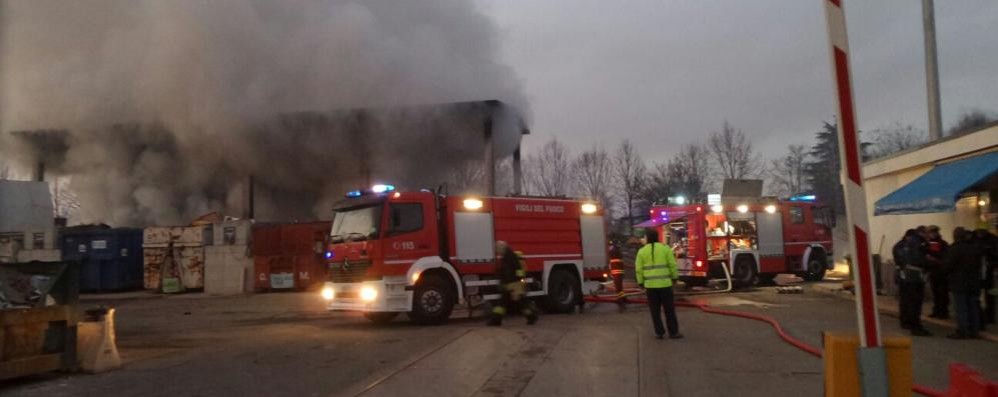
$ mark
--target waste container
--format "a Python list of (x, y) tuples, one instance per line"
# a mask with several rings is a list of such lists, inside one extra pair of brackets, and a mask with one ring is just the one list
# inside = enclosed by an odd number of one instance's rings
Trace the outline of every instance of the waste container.
[(331, 222), (311, 222), (307, 223), (261, 224), (254, 225), (252, 233), (252, 248), (256, 289), (261, 291), (288, 290), (303, 290), (322, 284), (326, 279), (326, 268), (323, 256), (325, 239), (331, 227)]
[(144, 261), (144, 288), (164, 292), (179, 292), (190, 289), (201, 290), (204, 286), (204, 272), (205, 246), (210, 244), (213, 234), (210, 224), (194, 226), (154, 226), (144, 229), (142, 246)]
[(79, 271), (73, 262), (34, 262), (28, 263), (0, 264), (0, 380), (32, 375), (57, 370), (66, 370), (76, 368), (77, 310)]
[(80, 271), (80, 290), (88, 292), (99, 291), (124, 291), (142, 288), (142, 230), (130, 228), (111, 228), (105, 225), (88, 225), (67, 228), (63, 230), (61, 247), (64, 260), (78, 262)]

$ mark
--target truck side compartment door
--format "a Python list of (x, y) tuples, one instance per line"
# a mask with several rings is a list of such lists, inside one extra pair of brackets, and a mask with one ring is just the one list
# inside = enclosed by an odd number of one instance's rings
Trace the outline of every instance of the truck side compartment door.
[(769, 213), (764, 211), (756, 213), (758, 236), (758, 249), (760, 256), (760, 271), (764, 273), (778, 273), (786, 270), (786, 264), (784, 259), (783, 222), (781, 212)]
[(583, 258), (583, 264), (584, 270), (604, 270), (607, 266), (608, 262), (607, 253), (607, 244), (604, 219), (601, 215), (582, 215), (580, 218), (581, 235)]
[(784, 206), (785, 254), (793, 265), (790, 266), (794, 269), (802, 269), (801, 260), (803, 254), (811, 240), (810, 238), (811, 232), (807, 217), (811, 216), (808, 206), (795, 203)]

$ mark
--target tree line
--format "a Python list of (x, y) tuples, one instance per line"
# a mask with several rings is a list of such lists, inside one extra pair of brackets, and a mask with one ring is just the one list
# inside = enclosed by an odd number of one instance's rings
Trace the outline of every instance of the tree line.
[[(814, 133), (814, 142), (810, 145), (789, 144), (782, 155), (767, 159), (760, 154), (750, 138), (740, 129), (726, 121), (702, 141), (681, 147), (671, 158), (663, 162), (649, 162), (644, 160), (633, 143), (626, 139), (614, 147), (595, 145), (578, 153), (572, 153), (562, 140), (552, 138), (535, 151), (526, 155), (523, 162), (523, 194), (553, 197), (582, 197), (597, 201), (607, 210), (610, 218), (621, 225), (634, 224), (644, 219), (650, 206), (657, 203), (666, 203), (670, 197), (681, 196), (696, 200), (705, 200), (708, 193), (719, 192), (724, 179), (763, 179), (767, 194), (784, 198), (802, 194), (813, 194), (839, 211), (844, 209), (839, 174), (840, 167), (836, 122), (823, 122)], [(923, 130), (900, 121), (868, 131), (861, 131), (861, 151), (866, 161), (887, 156), (913, 148), (926, 142), (928, 136)], [(978, 110), (963, 115), (948, 131), (948, 135), (959, 135), (996, 121)], [(508, 160), (499, 164), (497, 173), (498, 192), (509, 192), (511, 187), (511, 167)], [(471, 185), (476, 177), (463, 175), (464, 183), (455, 183), (458, 187)]]

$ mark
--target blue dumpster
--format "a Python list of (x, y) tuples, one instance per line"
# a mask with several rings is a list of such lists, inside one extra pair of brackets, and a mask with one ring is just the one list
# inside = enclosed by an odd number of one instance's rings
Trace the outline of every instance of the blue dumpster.
[(110, 228), (105, 225), (65, 227), (62, 232), (62, 252), (64, 261), (73, 261), (80, 264), (80, 290), (89, 292), (98, 291), (121, 291), (141, 288), (143, 275), (142, 240), (142, 230), (130, 228)]

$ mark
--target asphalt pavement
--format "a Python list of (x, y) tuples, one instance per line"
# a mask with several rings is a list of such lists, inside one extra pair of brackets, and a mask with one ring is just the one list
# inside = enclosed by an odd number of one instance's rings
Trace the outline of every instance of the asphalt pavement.
[[(523, 318), (512, 317), (500, 328), (484, 327), (484, 318), (458, 310), (448, 325), (424, 327), (410, 325), (402, 317), (388, 326), (376, 326), (354, 313), (327, 313), (315, 293), (281, 293), (215, 298), (192, 295), (146, 299), (105, 297), (87, 302), (114, 304), (118, 310), (118, 345), (125, 363), (124, 368), (101, 374), (56, 374), (27, 378), (0, 385), (3, 396), (402, 396), (735, 396), (822, 395), (822, 361), (782, 342), (766, 323), (705, 313), (691, 308), (678, 309), (684, 340), (655, 340), (645, 307), (634, 305), (622, 314), (611, 304), (590, 305), (585, 314), (545, 315), (536, 326), (527, 326)], [(691, 296), (687, 299), (705, 299), (714, 306), (769, 315), (779, 320), (792, 335), (820, 347), (822, 330), (855, 330), (854, 304), (805, 285), (804, 294), (783, 295), (768, 287), (746, 292)], [(943, 338), (949, 330), (930, 325), (936, 336), (913, 340), (915, 381), (939, 388), (946, 386), (946, 365), (953, 361), (966, 362), (987, 374), (998, 374), (998, 344), (984, 340), (954, 341)], [(886, 333), (900, 333), (895, 317), (881, 317)]]

